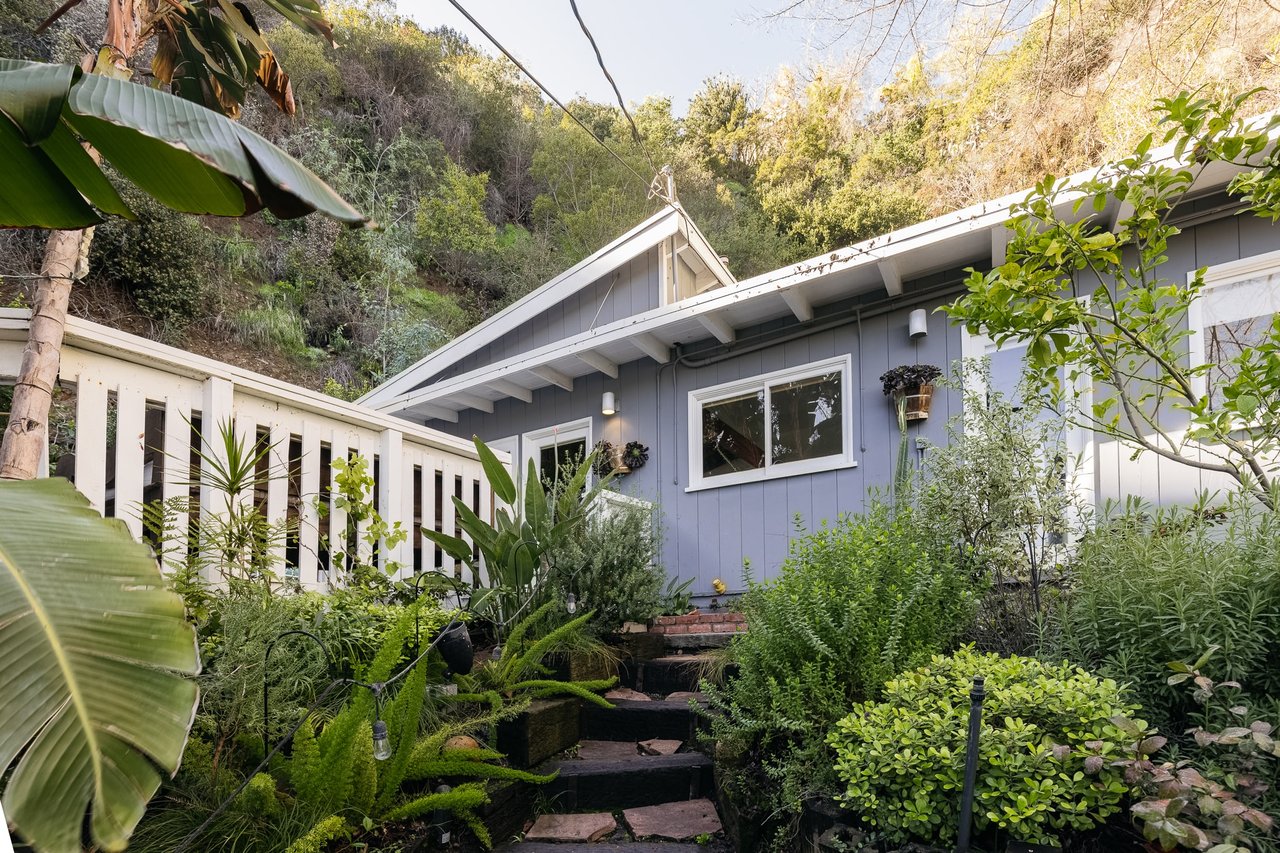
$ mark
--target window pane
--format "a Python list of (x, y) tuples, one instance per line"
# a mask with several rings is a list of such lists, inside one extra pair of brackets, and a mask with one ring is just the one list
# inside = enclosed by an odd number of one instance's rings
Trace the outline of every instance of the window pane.
[(763, 468), (765, 463), (764, 438), (764, 391), (760, 390), (746, 395), (703, 404), (702, 414), (703, 442), (703, 477), (717, 476), (739, 471)]
[(584, 438), (541, 447), (539, 451), (539, 472), (545, 487), (548, 491), (559, 481), (569, 479), (587, 456), (586, 442)]
[(770, 387), (771, 404), (772, 464), (778, 464), (842, 454), (843, 449), (841, 373), (832, 373)]
[(1211, 404), (1217, 405), (1222, 403), (1220, 388), (1235, 379), (1239, 371), (1231, 361), (1246, 350), (1259, 344), (1267, 337), (1274, 315), (1266, 315), (1217, 324), (1204, 329), (1206, 362), (1212, 366), (1207, 376), (1208, 393)]

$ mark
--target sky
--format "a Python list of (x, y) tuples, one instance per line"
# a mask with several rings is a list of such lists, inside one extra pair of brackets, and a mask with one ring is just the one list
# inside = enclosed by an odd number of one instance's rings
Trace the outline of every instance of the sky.
[[(609, 69), (627, 102), (640, 102), (652, 94), (672, 97), (674, 113), (682, 116), (689, 100), (707, 78), (723, 72), (753, 85), (770, 81), (781, 64), (803, 67), (814, 55), (810, 50), (810, 24), (792, 19), (764, 20), (765, 14), (781, 5), (781, 1), (721, 0), (578, 0), (579, 10), (598, 43)], [(461, 0), (467, 10), (563, 101), (581, 94), (595, 101), (613, 103), (615, 99), (571, 10), (568, 0)], [(396, 9), (428, 29), (445, 24), (461, 32), (492, 55), (497, 51), (445, 0), (397, 0)]]

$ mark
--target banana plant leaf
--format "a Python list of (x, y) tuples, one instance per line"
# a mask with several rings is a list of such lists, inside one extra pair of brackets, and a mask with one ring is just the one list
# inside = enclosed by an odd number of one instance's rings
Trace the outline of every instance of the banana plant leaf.
[(101, 518), (66, 479), (0, 482), (0, 651), (0, 779), (5, 779), (2, 798), (5, 815), (25, 840), (42, 853), (79, 853), (86, 824), (96, 850), (122, 850), (164, 774), (177, 769), (194, 715), (198, 690), (191, 677), (200, 670), (195, 633), (185, 618), (182, 600), (168, 589), (146, 547), (133, 541), (122, 524)]
[(7, 180), (0, 182), (0, 227), (81, 228), (101, 222), (103, 214), (130, 215), (129, 209), (97, 164), (76, 142), (80, 139), (92, 145), (119, 175), (170, 208), (189, 213), (242, 216), (265, 209), (281, 218), (295, 218), (317, 211), (352, 226), (368, 226), (368, 220), (303, 165), (258, 134), (211, 110), (152, 88), (81, 71), (78, 67), (0, 59), (0, 154), (5, 157)]

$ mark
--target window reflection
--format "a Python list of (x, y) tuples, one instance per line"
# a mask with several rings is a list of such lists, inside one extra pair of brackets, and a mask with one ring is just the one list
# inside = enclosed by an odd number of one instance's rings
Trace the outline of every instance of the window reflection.
[(773, 465), (842, 454), (842, 428), (841, 373), (833, 372), (824, 375), (807, 378), (770, 387), (771, 452)]
[(747, 470), (763, 468), (765, 464), (764, 435), (764, 391), (760, 390), (748, 394), (704, 404), (702, 410), (703, 456), (703, 476), (709, 477)]

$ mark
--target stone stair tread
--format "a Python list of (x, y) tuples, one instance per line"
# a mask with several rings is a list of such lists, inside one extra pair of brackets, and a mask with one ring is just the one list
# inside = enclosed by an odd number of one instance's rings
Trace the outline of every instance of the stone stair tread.
[(525, 836), (529, 841), (552, 842), (592, 842), (605, 838), (617, 828), (617, 821), (611, 813), (578, 813), (576, 814), (545, 814), (538, 816), (534, 823)]
[(635, 836), (641, 838), (659, 838), (680, 841), (692, 839), (704, 834), (713, 835), (721, 832), (723, 828), (714, 803), (706, 797), (692, 800), (662, 803), (650, 806), (630, 808), (623, 811), (624, 820)]
[(641, 759), (651, 757), (641, 753), (636, 742), (621, 740), (596, 740), (584, 739), (578, 743), (577, 760), (622, 760)]

